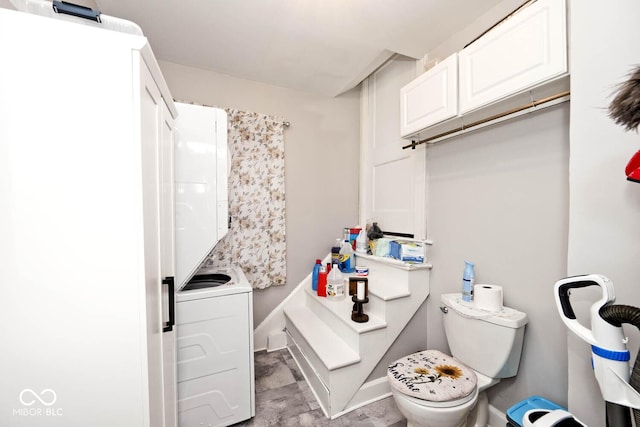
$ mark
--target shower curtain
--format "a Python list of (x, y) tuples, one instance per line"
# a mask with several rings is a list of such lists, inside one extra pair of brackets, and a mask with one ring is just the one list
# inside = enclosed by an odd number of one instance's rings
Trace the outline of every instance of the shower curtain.
[(228, 147), (230, 154), (229, 197), (229, 213), (231, 217), (229, 232), (214, 248), (204, 266), (214, 266), (239, 265), (254, 288), (263, 289), (268, 287), (286, 285), (285, 175), (284, 164), (284, 126), (283, 121), (270, 116), (227, 108), (228, 118)]

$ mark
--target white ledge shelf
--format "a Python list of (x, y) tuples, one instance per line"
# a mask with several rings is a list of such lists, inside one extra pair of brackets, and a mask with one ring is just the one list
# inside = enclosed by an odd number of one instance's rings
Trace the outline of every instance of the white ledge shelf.
[(430, 269), (432, 268), (432, 264), (427, 262), (419, 263), (413, 263), (402, 261), (389, 257), (383, 257), (365, 254), (356, 253), (356, 265), (358, 265), (358, 258), (360, 258), (384, 264), (405, 270)]

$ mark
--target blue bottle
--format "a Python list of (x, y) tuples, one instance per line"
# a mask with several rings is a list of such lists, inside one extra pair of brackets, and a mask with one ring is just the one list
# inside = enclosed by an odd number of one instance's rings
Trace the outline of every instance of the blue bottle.
[(321, 261), (320, 259), (316, 259), (315, 264), (313, 268), (312, 275), (312, 290), (317, 291), (318, 287), (318, 282), (319, 274), (321, 266)]
[(465, 267), (463, 275), (462, 292), (462, 300), (468, 302), (473, 301), (473, 290), (475, 279), (474, 264), (471, 262), (465, 260)]

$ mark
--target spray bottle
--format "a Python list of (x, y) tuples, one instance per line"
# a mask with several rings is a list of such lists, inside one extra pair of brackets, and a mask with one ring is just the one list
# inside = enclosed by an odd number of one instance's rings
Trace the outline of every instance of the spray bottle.
[(475, 281), (474, 263), (465, 260), (465, 267), (463, 275), (462, 292), (462, 300), (468, 302), (473, 301), (473, 289)]
[(365, 229), (361, 229), (356, 240), (356, 253), (362, 254), (366, 254), (368, 251), (368, 241)]

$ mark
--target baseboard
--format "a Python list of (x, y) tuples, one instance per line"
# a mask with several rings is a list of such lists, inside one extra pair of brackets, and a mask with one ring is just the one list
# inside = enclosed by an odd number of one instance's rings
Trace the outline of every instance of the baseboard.
[(267, 352), (277, 351), (283, 349), (287, 347), (287, 335), (284, 330), (279, 332), (275, 332), (268, 335), (267, 340), (267, 349), (266, 347)]
[(254, 330), (254, 351), (259, 351), (264, 350), (273, 351), (273, 349), (269, 347), (269, 337), (283, 333), (285, 326), (284, 307), (295, 298), (299, 298), (304, 293), (302, 292), (304, 286), (310, 286), (311, 280), (311, 275), (309, 275), (277, 306), (272, 310), (269, 314)]
[(362, 385), (348, 404), (345, 410), (338, 415), (340, 415), (354, 410), (366, 405), (391, 396), (390, 386), (386, 377), (382, 377), (370, 381)]
[[(305, 286), (311, 286), (311, 273), (306, 278), (302, 280), (290, 294), (277, 306), (266, 317), (254, 330), (254, 351), (260, 351), (262, 350), (273, 351), (269, 346), (269, 336), (280, 333), (285, 329), (284, 307), (291, 301), (296, 298), (304, 298), (304, 293), (303, 291)], [(327, 264), (330, 260), (330, 254), (328, 254), (322, 262)]]
[(506, 414), (502, 412), (490, 404), (489, 405), (489, 423), (488, 427), (504, 427), (507, 423), (507, 419)]

